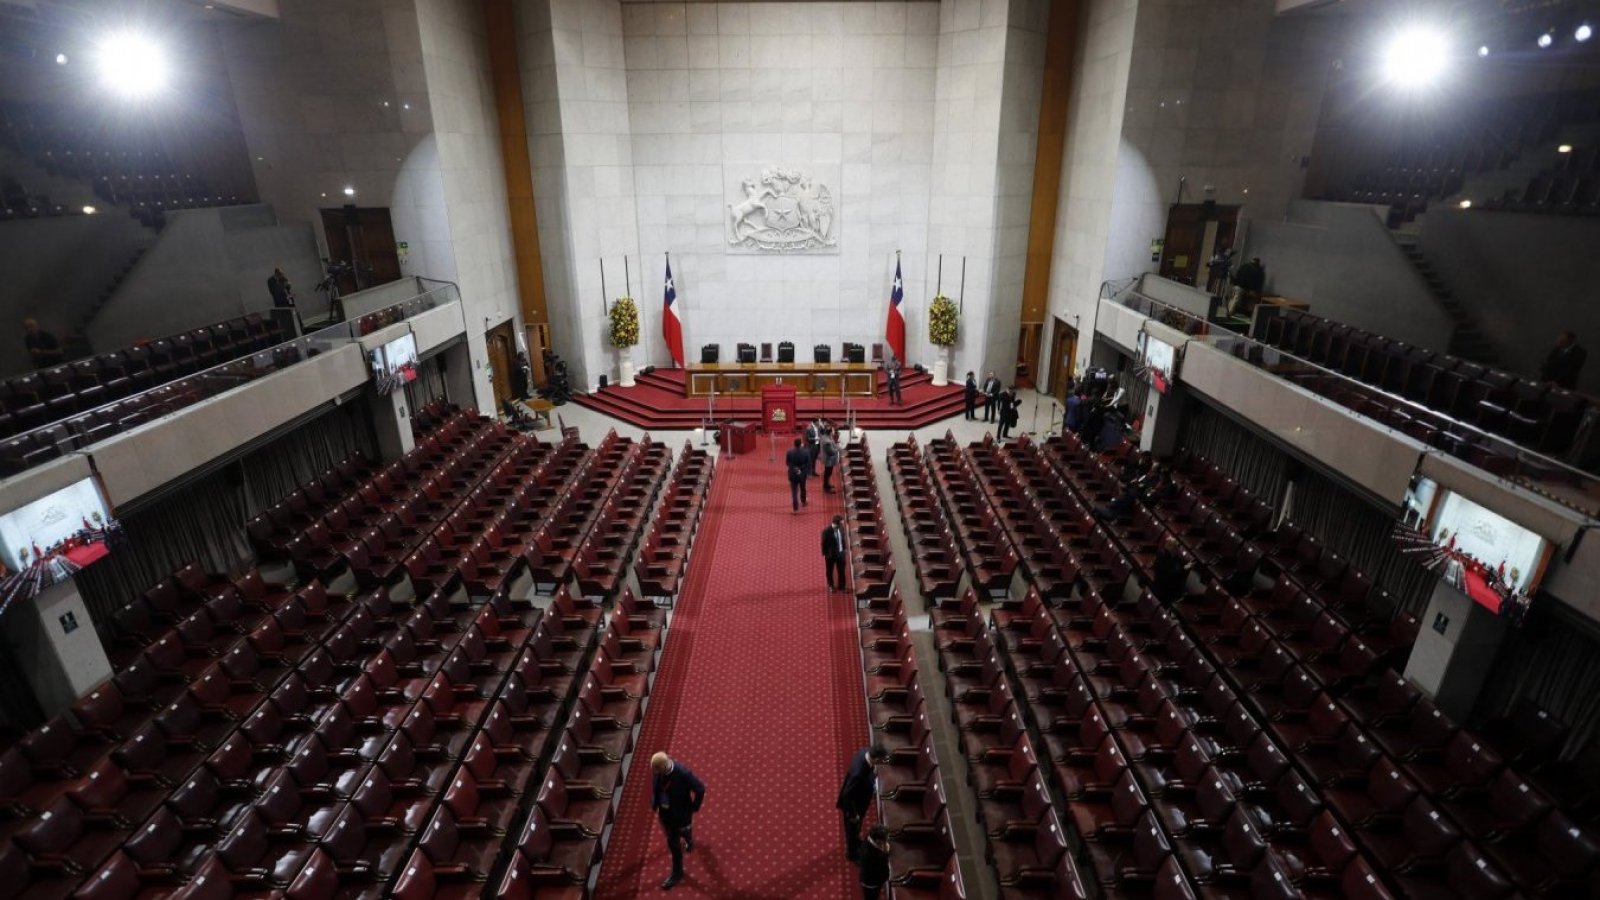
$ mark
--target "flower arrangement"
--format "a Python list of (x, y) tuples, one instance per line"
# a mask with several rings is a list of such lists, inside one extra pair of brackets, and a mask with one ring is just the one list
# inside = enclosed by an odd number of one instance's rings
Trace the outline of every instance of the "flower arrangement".
[(610, 310), (610, 339), (613, 346), (620, 349), (625, 349), (637, 345), (639, 338), (639, 312), (635, 301), (629, 295), (617, 298)]
[(954, 345), (957, 341), (959, 312), (956, 304), (947, 296), (940, 294), (932, 299), (929, 309), (929, 341), (936, 346), (948, 348)]

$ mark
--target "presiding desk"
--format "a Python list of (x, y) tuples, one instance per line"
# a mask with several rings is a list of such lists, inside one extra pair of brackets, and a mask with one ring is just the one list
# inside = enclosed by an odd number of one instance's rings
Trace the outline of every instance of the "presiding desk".
[(835, 396), (876, 397), (878, 369), (873, 363), (719, 363), (689, 365), (685, 382), (686, 397), (705, 397), (714, 392), (722, 396), (760, 396), (763, 388), (780, 384), (792, 386), (800, 396)]

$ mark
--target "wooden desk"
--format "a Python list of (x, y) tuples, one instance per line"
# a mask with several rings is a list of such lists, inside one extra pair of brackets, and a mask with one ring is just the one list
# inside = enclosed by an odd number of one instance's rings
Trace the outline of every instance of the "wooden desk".
[(768, 385), (784, 384), (794, 387), (800, 396), (833, 396), (876, 397), (878, 369), (873, 363), (735, 363), (721, 364), (690, 364), (685, 381), (686, 397), (705, 397), (714, 390), (720, 396), (760, 396), (762, 389)]

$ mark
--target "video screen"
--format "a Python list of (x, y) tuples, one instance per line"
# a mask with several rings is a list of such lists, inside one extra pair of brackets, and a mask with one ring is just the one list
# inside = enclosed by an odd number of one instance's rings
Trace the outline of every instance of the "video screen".
[(378, 389), (382, 393), (389, 393), (416, 379), (418, 356), (414, 334), (408, 333), (380, 347), (369, 350), (369, 363), (373, 371)]
[(1153, 388), (1160, 394), (1168, 394), (1176, 375), (1177, 351), (1173, 346), (1141, 332), (1142, 344), (1141, 353), (1143, 365)]
[(1439, 486), (1430, 479), (1417, 474), (1403, 503), (1402, 522), (1408, 552), (1420, 554), (1424, 563), (1478, 603), (1497, 613), (1520, 621), (1535, 590), (1553, 548), (1549, 540), (1460, 495)]
[(14, 600), (32, 596), (106, 556), (110, 545), (120, 532), (94, 479), (90, 477), (0, 516), (0, 609)]

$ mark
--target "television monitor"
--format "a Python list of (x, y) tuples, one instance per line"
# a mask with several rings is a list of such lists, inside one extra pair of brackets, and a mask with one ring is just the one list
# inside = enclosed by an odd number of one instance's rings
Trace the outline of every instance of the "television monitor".
[(120, 532), (95, 478), (86, 478), (0, 516), (0, 611), (13, 600), (32, 596), (106, 556), (114, 539)]
[(1177, 375), (1178, 355), (1177, 348), (1146, 333), (1140, 332), (1140, 353), (1142, 365), (1152, 387), (1160, 394), (1165, 394), (1170, 391)]
[(1536, 590), (1555, 547), (1552, 542), (1537, 533), (1419, 474), (1414, 476), (1402, 507), (1402, 524), (1408, 528), (1414, 552), (1423, 553), (1424, 564), (1440, 573), (1453, 585), (1491, 611), (1519, 620)]
[(381, 393), (389, 393), (416, 379), (418, 356), (414, 334), (408, 332), (400, 337), (369, 351), (369, 364)]

